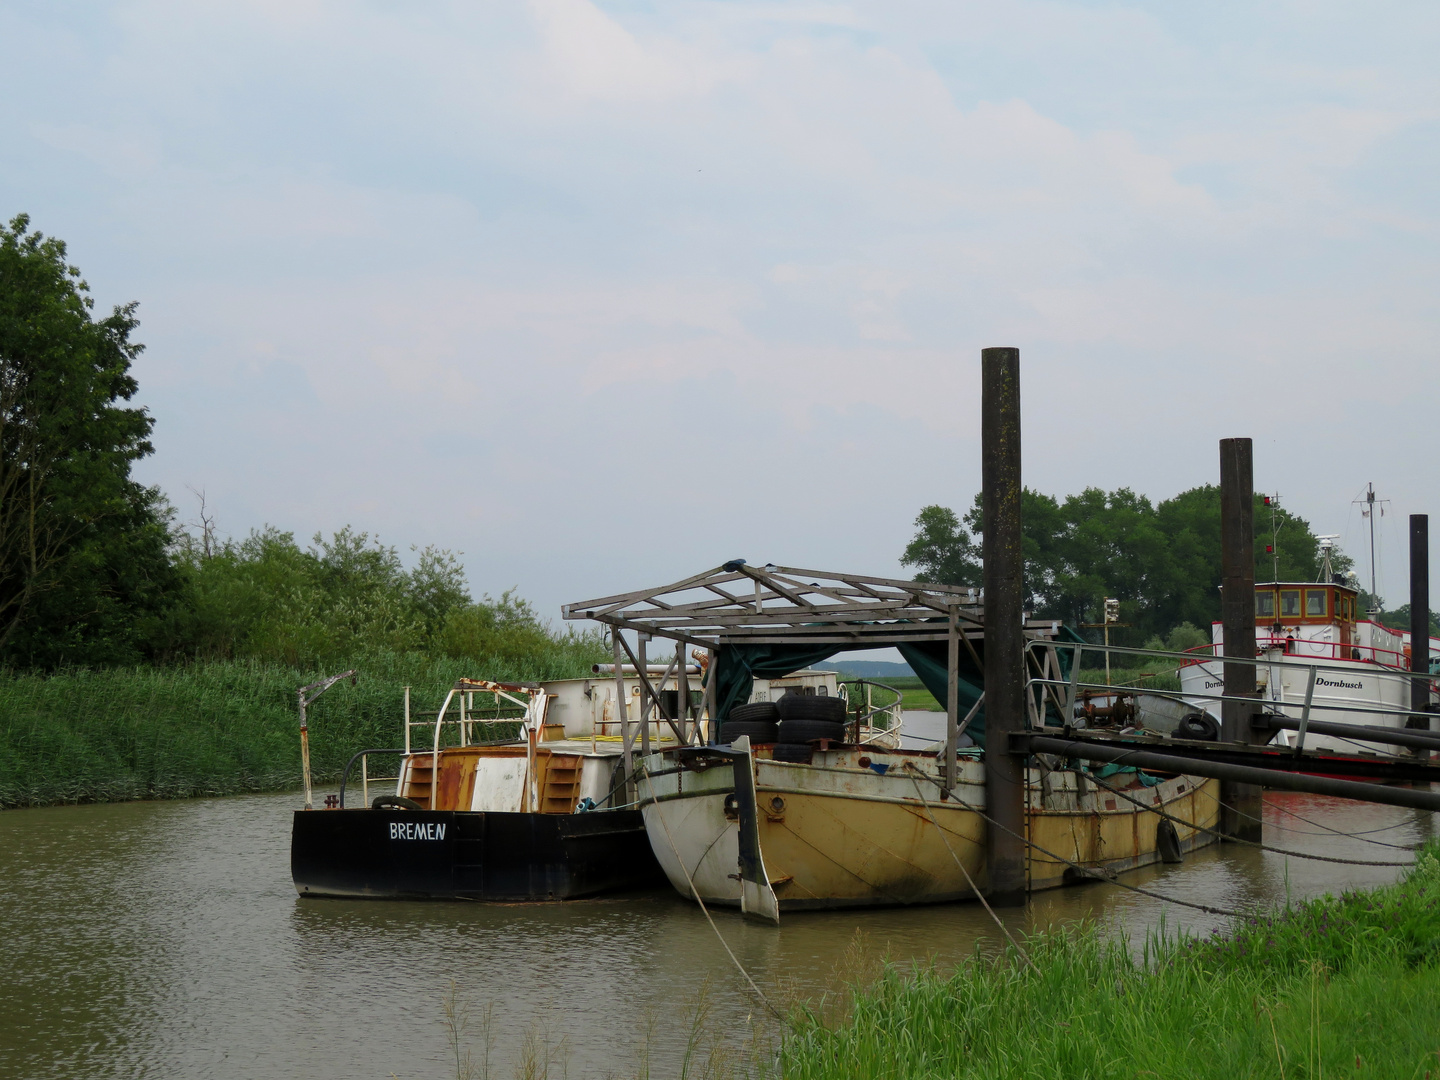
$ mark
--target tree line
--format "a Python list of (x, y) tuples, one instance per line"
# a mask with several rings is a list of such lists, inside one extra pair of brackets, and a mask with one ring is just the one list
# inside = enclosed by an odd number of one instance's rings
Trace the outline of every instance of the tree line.
[[(1027, 606), (1038, 617), (1059, 619), (1078, 629), (1103, 622), (1103, 599), (1119, 599), (1121, 626), (1111, 631), (1111, 643), (1138, 646), (1180, 640), (1197, 645), (1193, 633), (1173, 634), (1178, 627), (1207, 628), (1220, 617), (1220, 491), (1216, 485), (1203, 485), (1157, 503), (1124, 487), (1109, 493), (1093, 487), (1061, 499), (1027, 488), (1022, 491), (1022, 542)], [(940, 504), (923, 507), (915, 521), (915, 535), (902, 554), (902, 564), (916, 569), (921, 580), (978, 587), (982, 583), (981, 542), (983, 527), (980, 494), (963, 516)], [(1314, 581), (1322, 570), (1320, 546), (1309, 522), (1256, 496), (1255, 580), (1273, 580), (1277, 556), (1279, 580)], [(1339, 574), (1349, 570), (1352, 561), (1338, 550), (1332, 553), (1332, 569)]]
[(397, 550), (349, 527), (301, 546), (291, 533), (268, 527), (235, 541), (218, 538), (203, 505), (198, 536), (181, 527), (165, 494), (132, 478), (132, 464), (152, 453), (153, 418), (131, 403), (138, 388), (130, 367), (144, 347), (133, 339), (138, 323), (133, 302), (97, 317), (86, 281), (68, 259), (64, 242), (32, 230), (24, 214), (0, 227), (0, 665), (29, 670), (249, 658), (305, 667), (378, 651), (516, 663), (573, 652), (576, 660), (599, 652), (598, 635), (556, 633), (515, 593), (473, 599), (454, 553), (427, 547), (407, 570)]

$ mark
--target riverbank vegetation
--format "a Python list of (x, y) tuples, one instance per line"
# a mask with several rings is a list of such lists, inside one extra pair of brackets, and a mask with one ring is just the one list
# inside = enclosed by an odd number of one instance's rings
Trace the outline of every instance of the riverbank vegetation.
[(853, 981), (828, 999), (798, 1009), (777, 1053), (775, 1074), (790, 1080), (881, 1078), (1047, 1078), (1162, 1077), (1171, 1080), (1254, 1078), (1440, 1077), (1440, 847), (1430, 844), (1401, 882), (1392, 887), (1299, 903), (1210, 938), (1154, 937), (1137, 955), (1123, 942), (1092, 928), (1035, 934), (993, 956), (978, 955), (953, 971), (885, 965), (877, 978)]

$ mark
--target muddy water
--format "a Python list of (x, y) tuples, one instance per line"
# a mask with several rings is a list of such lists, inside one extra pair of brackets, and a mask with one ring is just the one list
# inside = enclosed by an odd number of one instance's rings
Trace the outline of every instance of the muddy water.
[[(288, 839), (295, 793), (207, 800), (53, 808), (0, 813), (0, 933), (6, 978), (0, 996), (0, 1077), (442, 1078), (456, 1076), (443, 1015), (448, 995), (472, 1012), (464, 1043), (481, 1062), (490, 1008), (491, 1076), (510, 1077), (526, 1052), (551, 1055), (551, 1076), (634, 1076), (647, 1041), (653, 1076), (676, 1075), (694, 1003), (706, 988), (705, 1030), (742, 1038), (755, 1008), (699, 910), (666, 891), (540, 906), (298, 900), (288, 877)], [(895, 958), (957, 959), (997, 932), (982, 908), (973, 904), (934, 908), (787, 916), (779, 929), (746, 924), (731, 913), (717, 913), (717, 923), (739, 958), (762, 986), (815, 995), (831, 983), (857, 930)], [(1326, 865), (1228, 846), (1192, 854), (1182, 866), (1149, 869), (1127, 879), (1166, 894), (1231, 908), (1392, 881), (1396, 869)], [(1433, 830), (1430, 815), (1285, 794), (1268, 803), (1267, 841), (1312, 852), (1371, 859), (1404, 858), (1404, 853), (1327, 833), (1322, 824), (1397, 844), (1415, 843)], [(1004, 915), (1016, 928), (1092, 917), (1134, 935), (1158, 924), (1164, 904), (1111, 887), (1092, 885), (1039, 895), (1028, 911)], [(1221, 920), (1173, 906), (1165, 916), (1170, 925), (1209, 929)]]

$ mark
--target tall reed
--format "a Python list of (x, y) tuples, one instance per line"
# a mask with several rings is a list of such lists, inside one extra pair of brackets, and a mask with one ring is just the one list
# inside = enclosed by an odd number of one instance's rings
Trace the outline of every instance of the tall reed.
[[(300, 783), (296, 689), (330, 673), (255, 661), (217, 661), (165, 668), (76, 670), (49, 675), (0, 674), (0, 806), (224, 794), (285, 788)], [(338, 683), (309, 710), (313, 772), (318, 781), (337, 778), (348, 757), (358, 749), (402, 745), (403, 686), (411, 685), (413, 708), (435, 710), (456, 678), (475, 677), (520, 681), (578, 676), (587, 673), (593, 650), (576, 646), (524, 660), (486, 664), (414, 654), (377, 653), (347, 662), (360, 671), (357, 684)]]

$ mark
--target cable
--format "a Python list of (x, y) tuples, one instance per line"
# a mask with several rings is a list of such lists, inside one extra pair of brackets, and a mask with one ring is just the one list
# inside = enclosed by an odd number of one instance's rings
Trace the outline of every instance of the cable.
[(903, 766), (911, 773), (911, 778), (917, 792), (917, 796), (925, 807), (931, 822), (935, 827), (952, 858), (960, 869), (970, 887), (1002, 932), (1029, 966), (1039, 975), (1039, 970), (1023, 948), (996, 914), (979, 888), (965, 866), (952, 849), (943, 829), (939, 825), (934, 816), (929, 803), (925, 799), (915, 774), (920, 772), (912, 762), (906, 761)]
[(1161, 901), (1191, 908), (1211, 914), (1237, 918), (1248, 918), (1245, 913), (1219, 908), (1166, 896), (1119, 880), (1114, 875), (1092, 867), (1087, 867), (1047, 850), (992, 818), (983, 811), (967, 803), (952, 790), (947, 794), (967, 809), (1034, 849), (1081, 872), (1092, 879), (1105, 882)]
[[(1421, 845), (1411, 845), (1393, 844), (1386, 841), (1369, 838), (1365, 833), (1386, 831), (1405, 826), (1403, 822), (1371, 830), (1364, 830), (1352, 833), (1334, 828), (1308, 818), (1275, 803), (1270, 803), (1272, 808), (1333, 834), (1380, 846), (1406, 851), (1416, 851)], [(1224, 808), (1239, 813), (1236, 809), (1208, 792), (1203, 793)], [(1274, 827), (1304, 835), (1322, 835), (1301, 830), (1288, 829), (1281, 824)]]
[(1086, 778), (1108, 791), (1143, 809), (1199, 832), (1205, 832), (1230, 842), (1242, 843), (1262, 850), (1287, 856), (1339, 864), (1384, 867), (1410, 867), (1413, 862), (1388, 862), (1348, 859), (1318, 855), (1274, 847), (1260, 842), (1229, 836), (1213, 829), (1175, 817), (1157, 804), (1147, 805), (1118, 789), (1112, 787), (1099, 778), (1089, 774)]
[[(658, 810), (659, 802), (657, 798), (655, 817), (660, 821), (668, 842), (685, 877), (693, 897), (728, 955), (757, 998), (772, 1015), (783, 1024), (789, 1025), (788, 1019), (775, 1008), (741, 964), (718, 929), (695, 885), (692, 877), (674, 842), (663, 814)], [(652, 797), (655, 793), (648, 771), (642, 763), (640, 772), (650, 784)]]

